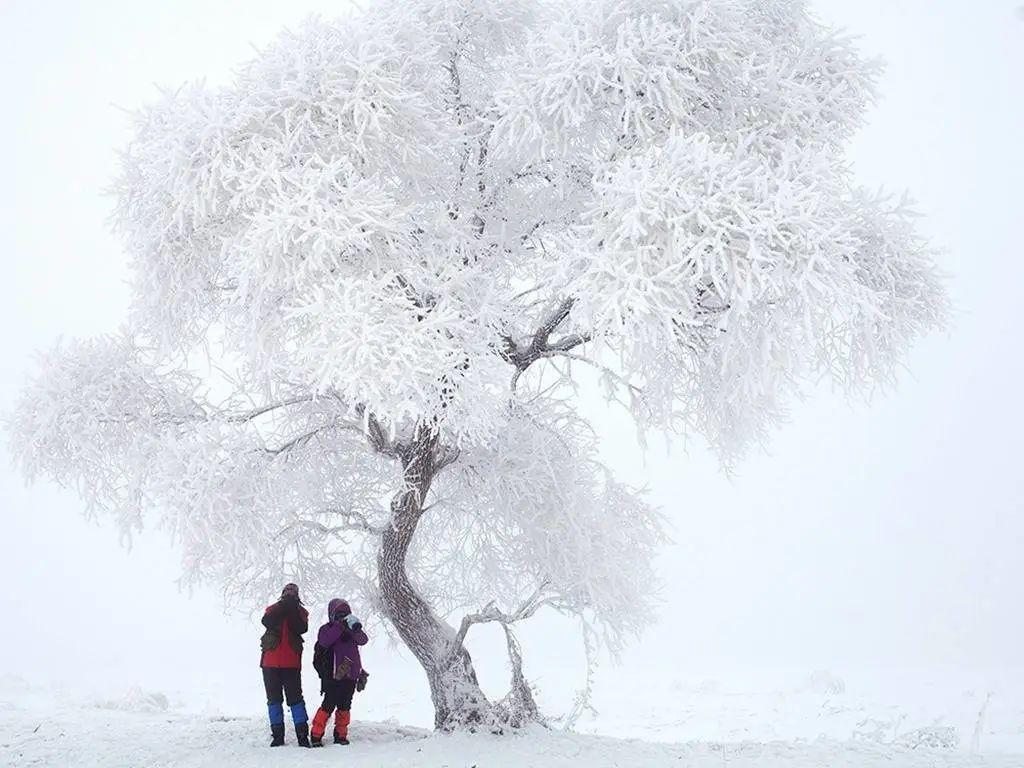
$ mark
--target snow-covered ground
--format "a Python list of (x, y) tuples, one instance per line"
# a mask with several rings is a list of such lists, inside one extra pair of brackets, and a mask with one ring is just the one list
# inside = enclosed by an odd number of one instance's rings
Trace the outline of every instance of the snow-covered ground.
[[(549, 731), (538, 728), (507, 738), (482, 735), (435, 735), (426, 731), (383, 724), (359, 723), (352, 729), (352, 745), (304, 752), (300, 759), (317, 764), (343, 764), (352, 768), (474, 766), (481, 768), (566, 767), (580, 768), (668, 766), (732, 766), (787, 767), (834, 766), (838, 768), (973, 766), (1020, 767), (1024, 758), (1004, 755), (975, 756), (961, 751), (924, 747), (914, 749), (866, 741), (842, 742), (826, 739), (810, 741), (658, 743)], [(262, 719), (246, 717), (241, 718), (61, 707), (50, 713), (5, 708), (0, 716), (3, 733), (0, 760), (10, 766), (191, 766), (274, 766), (295, 764), (295, 743), (278, 750), (269, 750)]]
[(582, 720), (577, 734), (539, 728), (504, 739), (486, 735), (443, 736), (398, 723), (420, 719), (418, 698), (395, 690), (363, 703), (368, 718), (388, 711), (399, 715), (381, 723), (357, 718), (352, 732), (353, 744), (297, 754), (291, 732), (287, 749), (269, 750), (267, 728), (257, 700), (240, 712), (216, 712), (207, 699), (137, 689), (90, 694), (64, 686), (38, 686), (13, 676), (0, 677), (0, 766), (277, 766), (302, 761), (360, 767), (524, 768), (581, 768), (661, 766), (802, 768), (820, 766), (935, 768), (961, 766), (1024, 768), (1024, 709), (1012, 676), (1005, 676), (1006, 690), (953, 690), (954, 686), (923, 685), (905, 692), (905, 704), (887, 703), (865, 689), (860, 692), (832, 673), (813, 673), (796, 688), (744, 693), (720, 681), (706, 680), (693, 685), (669, 676), (616, 690), (620, 706), (611, 708), (614, 717), (599, 714)]
[(613, 721), (603, 715), (613, 709), (612, 692), (599, 688), (596, 697), (599, 713), (579, 723), (579, 731), (624, 735), (659, 741), (761, 742), (825, 739), (911, 745), (939, 741), (955, 749), (991, 754), (997, 752), (1024, 755), (1024, 674), (1016, 669), (988, 673), (933, 669), (860, 671), (851, 677), (823, 670), (801, 673), (797, 670), (758, 675), (750, 672), (738, 677), (691, 679), (684, 677), (646, 675), (641, 684), (628, 686), (617, 695), (626, 702)]

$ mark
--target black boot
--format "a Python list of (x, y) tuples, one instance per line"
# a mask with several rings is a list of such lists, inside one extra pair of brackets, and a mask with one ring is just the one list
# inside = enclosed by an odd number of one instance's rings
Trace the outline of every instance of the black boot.
[(281, 746), (285, 744), (284, 737), (284, 724), (271, 725), (272, 737), (272, 741), (270, 745), (272, 747)]
[(309, 748), (311, 744), (309, 739), (308, 724), (306, 723), (295, 724), (296, 739), (299, 746)]
[(350, 744), (349, 740), (345, 737), (341, 736), (335, 732), (334, 737), (334, 744), (348, 745)]
[(323, 747), (323, 743), (322, 738), (315, 737), (311, 737), (310, 745), (312, 748)]

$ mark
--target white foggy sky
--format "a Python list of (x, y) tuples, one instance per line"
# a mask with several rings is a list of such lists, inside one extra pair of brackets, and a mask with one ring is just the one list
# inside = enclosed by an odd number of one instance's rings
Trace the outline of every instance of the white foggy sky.
[[(641, 456), (623, 419), (602, 417), (609, 461), (626, 478), (646, 485), (673, 522), (676, 542), (660, 560), (667, 587), (661, 621), (627, 654), (626, 667), (667, 660), (699, 669), (729, 666), (1024, 666), (1024, 533), (1021, 464), (1024, 417), (1019, 399), (1024, 333), (1019, 299), (1024, 273), (1020, 247), (1024, 174), (1024, 25), (1011, 0), (811, 0), (819, 17), (861, 36), (862, 50), (888, 60), (880, 101), (851, 154), (861, 181), (898, 192), (910, 188), (924, 216), (920, 226), (940, 246), (957, 312), (950, 334), (928, 338), (914, 351), (898, 391), (853, 406), (827, 391), (816, 392), (773, 437), (769, 455), (752, 454), (729, 481), (698, 441)], [(4, 267), (1, 300), (0, 410), (9, 408), (34, 352), (61, 335), (88, 335), (117, 329), (127, 306), (125, 257), (105, 225), (110, 201), (99, 194), (114, 174), (117, 148), (127, 141), (127, 120), (113, 105), (132, 108), (155, 96), (154, 83), (171, 87), (202, 76), (218, 81), (284, 24), (293, 25), (309, 13), (336, 14), (343, 2), (56, 2), (52, 0), (0, 0), (0, 169), (0, 252)], [(159, 534), (145, 535), (131, 553), (119, 548), (113, 529), (84, 522), (75, 496), (44, 484), (27, 489), (6, 460), (0, 463), (0, 617), (0, 672), (46, 677), (56, 655), (88, 681), (166, 685), (216, 681), (230, 687), (255, 669), (257, 631), (246, 616), (222, 617), (215, 590), (201, 591), (191, 600), (173, 585), (177, 560)], [(117, 642), (70, 647), (52, 626), (115, 634)], [(201, 633), (206, 654), (184, 658), (180, 640)], [(378, 668), (391, 664), (393, 652), (382, 643), (371, 651)], [(543, 673), (558, 653), (542, 653), (530, 673)]]

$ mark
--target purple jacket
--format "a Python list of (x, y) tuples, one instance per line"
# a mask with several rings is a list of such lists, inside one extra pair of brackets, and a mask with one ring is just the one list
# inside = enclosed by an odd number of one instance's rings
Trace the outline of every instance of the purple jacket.
[[(334, 670), (333, 678), (357, 680), (362, 670), (359, 646), (365, 645), (368, 641), (368, 637), (362, 629), (351, 631), (344, 622), (329, 621), (335, 611), (344, 601), (338, 599), (330, 600), (328, 611), (329, 622), (320, 627), (318, 634), (318, 643), (324, 647), (333, 648)], [(345, 670), (347, 665), (347, 674)]]

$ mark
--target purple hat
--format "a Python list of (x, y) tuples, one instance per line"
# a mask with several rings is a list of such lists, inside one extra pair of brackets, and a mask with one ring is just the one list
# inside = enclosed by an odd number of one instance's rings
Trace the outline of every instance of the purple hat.
[(348, 602), (340, 598), (334, 598), (329, 601), (328, 610), (328, 621), (332, 620), (335, 615), (340, 612), (344, 616), (351, 614), (351, 609)]

